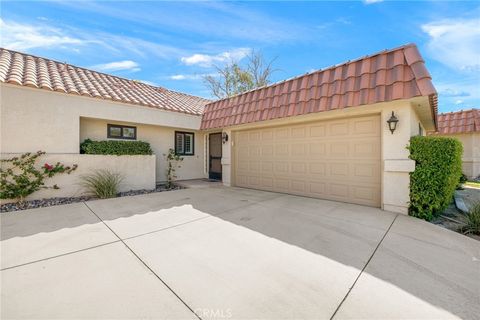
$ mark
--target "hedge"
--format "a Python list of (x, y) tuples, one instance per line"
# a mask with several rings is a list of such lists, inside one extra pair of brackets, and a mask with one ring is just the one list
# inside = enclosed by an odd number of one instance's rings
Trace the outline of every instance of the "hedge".
[(152, 150), (148, 142), (138, 141), (109, 140), (101, 141), (93, 141), (87, 138), (80, 146), (80, 152), (84, 154), (111, 155), (149, 155), (153, 154)]
[(416, 162), (415, 171), (410, 174), (410, 201), (409, 214), (416, 217), (429, 221), (444, 210), (452, 201), (453, 195), (462, 174), (462, 158), (463, 148), (461, 142), (455, 138), (451, 138), (430, 136), (426, 137), (422, 136), (416, 136), (411, 138), (408, 148), (410, 152), (410, 158)]

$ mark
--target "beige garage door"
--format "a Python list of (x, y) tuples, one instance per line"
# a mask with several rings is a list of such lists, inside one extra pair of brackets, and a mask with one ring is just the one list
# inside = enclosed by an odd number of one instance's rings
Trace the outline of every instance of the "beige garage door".
[(300, 125), (284, 126), (235, 132), (234, 145), (234, 182), (236, 186), (264, 190), (294, 194), (379, 207), (381, 190), (380, 133), (380, 116), (367, 116), (309, 123)]

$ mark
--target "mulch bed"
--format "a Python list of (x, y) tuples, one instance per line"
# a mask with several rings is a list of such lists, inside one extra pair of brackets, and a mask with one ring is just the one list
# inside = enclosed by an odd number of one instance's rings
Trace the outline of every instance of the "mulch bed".
[[(9, 203), (0, 205), (0, 212), (8, 212), (24, 210), (45, 207), (68, 204), (99, 199), (91, 196), (82, 196), (80, 197), (59, 197), (37, 200), (24, 201), (23, 203)], [(117, 197), (133, 196), (138, 195), (160, 192), (177, 190), (185, 188), (178, 185), (168, 189), (163, 185), (157, 185), (156, 189), (150, 190), (143, 189), (141, 190), (134, 190), (123, 192), (118, 193)]]

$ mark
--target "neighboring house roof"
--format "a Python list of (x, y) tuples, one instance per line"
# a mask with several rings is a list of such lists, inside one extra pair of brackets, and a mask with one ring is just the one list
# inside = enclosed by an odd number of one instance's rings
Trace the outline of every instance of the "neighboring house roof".
[(436, 122), (437, 106), (437, 94), (423, 60), (417, 48), (413, 43), (404, 46), (365, 57), (260, 88), (232, 97), (212, 102), (206, 106), (202, 120), (201, 129), (210, 129), (306, 114), (358, 106), (401, 99), (407, 99), (419, 96), (429, 96), (432, 110), (432, 117)]
[(476, 132), (480, 132), (480, 109), (473, 109), (469, 110), (446, 113), (442, 113), (438, 115), (438, 134), (456, 134)]
[(152, 86), (138, 81), (130, 80), (43, 58), (0, 48), (0, 82), (66, 93), (102, 99), (184, 113), (197, 115), (201, 115), (205, 106), (210, 100), (173, 91), (164, 88)]

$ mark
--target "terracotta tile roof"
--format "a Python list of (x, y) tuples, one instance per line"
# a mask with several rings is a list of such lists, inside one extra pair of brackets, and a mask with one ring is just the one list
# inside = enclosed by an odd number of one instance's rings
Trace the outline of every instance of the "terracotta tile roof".
[(218, 128), (241, 124), (325, 111), (333, 110), (401, 99), (407, 99), (419, 96), (429, 96), (432, 110), (432, 117), (436, 120), (437, 108), (437, 96), (436, 91), (431, 81), (431, 77), (417, 48), (413, 43), (398, 48), (382, 52), (294, 78), (250, 91), (233, 97), (213, 102), (207, 105), (202, 120), (201, 129)]
[(167, 110), (197, 115), (201, 115), (205, 105), (209, 100), (173, 91), (163, 88), (94, 71), (47, 59), (0, 48), (0, 82), (10, 83), (12, 84), (90, 97)]
[(438, 134), (455, 134), (475, 132), (480, 132), (480, 109), (470, 109), (472, 110), (461, 111), (446, 113), (442, 113), (438, 115)]

